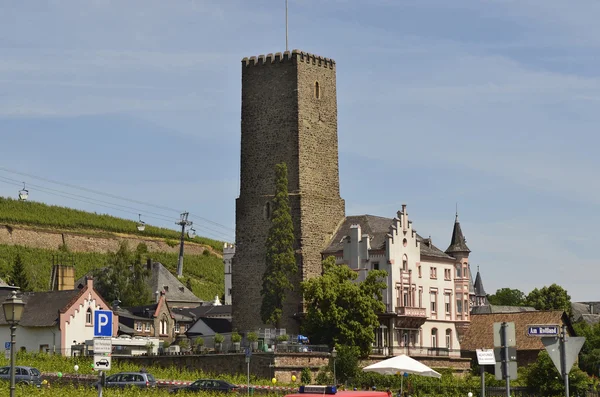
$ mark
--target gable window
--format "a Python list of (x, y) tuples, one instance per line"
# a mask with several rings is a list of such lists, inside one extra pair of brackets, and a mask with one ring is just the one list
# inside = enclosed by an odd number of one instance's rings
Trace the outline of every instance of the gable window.
[(151, 329), (150, 324), (151, 323), (147, 322), (145, 324), (145, 332), (150, 332)]
[(422, 278), (422, 269), (421, 265), (418, 265), (418, 277), (421, 278)]
[(141, 322), (137, 322), (136, 325), (136, 331), (137, 331), (141, 332), (142, 330), (142, 324)]
[(408, 260), (406, 254), (403, 257), (402, 265), (402, 269), (403, 271), (407, 271), (408, 269)]
[(88, 308), (86, 312), (86, 325), (92, 325), (93, 320), (93, 316), (92, 309), (90, 308)]

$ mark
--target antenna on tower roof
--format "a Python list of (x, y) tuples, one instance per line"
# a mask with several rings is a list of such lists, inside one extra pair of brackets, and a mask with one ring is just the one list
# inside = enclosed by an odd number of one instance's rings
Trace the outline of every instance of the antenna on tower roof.
[(286, 0), (285, 3), (285, 27), (286, 33), (285, 31), (286, 41), (286, 45), (285, 50), (288, 51), (288, 0)]

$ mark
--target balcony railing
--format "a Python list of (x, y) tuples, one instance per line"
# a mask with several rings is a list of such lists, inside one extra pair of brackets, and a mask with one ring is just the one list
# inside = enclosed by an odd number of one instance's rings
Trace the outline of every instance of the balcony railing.
[(426, 317), (426, 309), (424, 308), (412, 307), (407, 307), (399, 306), (401, 307), (396, 307), (396, 312), (398, 316), (417, 317)]
[(450, 349), (448, 348), (441, 348), (437, 347), (439, 348), (428, 348), (427, 356), (449, 356), (450, 354)]

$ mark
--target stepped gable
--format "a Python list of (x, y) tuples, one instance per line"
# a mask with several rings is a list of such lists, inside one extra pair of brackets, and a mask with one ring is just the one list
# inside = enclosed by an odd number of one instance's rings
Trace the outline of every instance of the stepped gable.
[(333, 59), (313, 54), (296, 49), (290, 51), (271, 53), (264, 55), (245, 57), (241, 60), (244, 67), (253, 66), (259, 66), (269, 64), (273, 64), (281, 62), (287, 62), (295, 59), (298, 62), (304, 62), (333, 69), (335, 68), (335, 62)]
[[(343, 237), (350, 235), (350, 229), (352, 225), (360, 224), (362, 233), (370, 236), (372, 249), (385, 249), (386, 236), (389, 232), (390, 225), (393, 225), (393, 219), (384, 217), (369, 215), (359, 215), (357, 216), (347, 216), (336, 232), (329, 245), (323, 252), (323, 254), (333, 254), (337, 252), (343, 251)], [(422, 256), (450, 259), (454, 259), (445, 253), (434, 245), (432, 243), (430, 239), (426, 239), (417, 234), (417, 241), (420, 242), (420, 251)]]

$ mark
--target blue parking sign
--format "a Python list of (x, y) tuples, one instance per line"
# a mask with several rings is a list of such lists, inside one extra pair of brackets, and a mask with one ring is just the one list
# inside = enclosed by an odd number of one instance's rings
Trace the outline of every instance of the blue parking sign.
[(5, 342), (5, 350), (9, 350), (11, 347), (11, 342)]
[(93, 323), (94, 331), (94, 337), (112, 337), (113, 329), (112, 320), (113, 322), (113, 315), (112, 311), (106, 310), (96, 310), (94, 313), (94, 325)]

